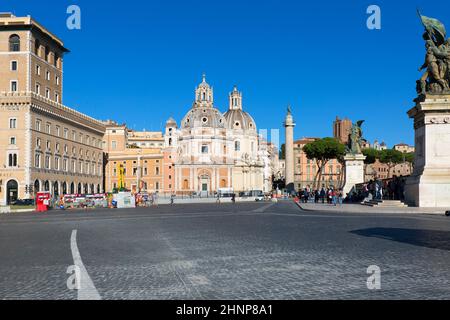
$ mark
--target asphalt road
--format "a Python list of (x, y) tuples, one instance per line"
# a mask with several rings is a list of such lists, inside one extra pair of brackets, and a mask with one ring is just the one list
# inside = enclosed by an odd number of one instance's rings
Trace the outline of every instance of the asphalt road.
[[(0, 299), (81, 299), (85, 298), (118, 299), (378, 299), (450, 299), (450, 218), (437, 216), (380, 214), (338, 214), (302, 212), (294, 203), (284, 202), (279, 204), (253, 203), (230, 205), (179, 205), (145, 209), (128, 210), (52, 213), (43, 215), (29, 214), (0, 216)], [(378, 266), (381, 271), (381, 290), (368, 290), (367, 283), (369, 266)], [(67, 269), (73, 264), (79, 267), (82, 289), (69, 290)]]

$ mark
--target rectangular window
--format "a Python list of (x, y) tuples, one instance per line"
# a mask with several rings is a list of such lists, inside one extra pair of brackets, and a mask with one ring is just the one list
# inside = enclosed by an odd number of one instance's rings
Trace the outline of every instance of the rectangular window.
[(45, 97), (48, 99), (50, 99), (51, 93), (50, 89), (46, 88), (46, 93)]
[(45, 169), (50, 169), (50, 164), (51, 166), (50, 161), (50, 156), (46, 156), (45, 159)]
[(51, 76), (49, 71), (47, 71), (46, 74), (46, 80), (49, 81), (50, 81), (50, 78)]
[(51, 134), (51, 125), (52, 124), (48, 123), (46, 125), (46, 132), (47, 134)]
[(66, 128), (64, 128), (64, 138), (67, 139), (68, 139), (68, 131), (70, 131)]
[(17, 119), (15, 118), (11, 118), (13, 119), (9, 119), (9, 128), (12, 129), (16, 129), (17, 125)]
[(56, 126), (56, 135), (59, 136), (60, 136), (60, 127), (58, 126)]
[(36, 143), (36, 145), (38, 148), (41, 147), (41, 139), (39, 138), (37, 138)]
[(63, 161), (63, 169), (66, 173), (68, 170), (68, 161), (69, 160), (65, 159)]
[(59, 103), (60, 102), (59, 99), (59, 94), (57, 93), (55, 93), (55, 101)]
[(18, 157), (16, 153), (13, 153), (8, 155), (8, 167), (17, 167), (18, 165)]
[(16, 137), (10, 137), (10, 145), (16, 145)]
[(202, 155), (203, 154), (207, 154), (208, 152), (208, 146), (207, 145), (203, 145), (201, 148)]
[(36, 94), (40, 95), (41, 91), (40, 88), (40, 84), (36, 84), (35, 91)]
[(15, 81), (11, 81), (11, 92), (17, 92), (18, 90), (18, 82), (14, 80)]
[(41, 131), (41, 122), (42, 121), (38, 120), (36, 122), (36, 131)]
[(35, 157), (35, 166), (36, 168), (40, 168), (41, 166), (41, 159), (40, 161), (41, 157), (40, 154), (36, 154)]
[(11, 64), (11, 71), (17, 71), (18, 67), (18, 62), (16, 61), (12, 61)]
[(41, 69), (39, 65), (36, 65), (36, 74), (40, 76), (41, 73)]
[(55, 158), (55, 170), (60, 170), (60, 158), (56, 157)]
[(60, 79), (59, 76), (56, 76), (55, 79), (56, 85), (60, 86), (59, 85), (60, 83)]
[(117, 142), (116, 141), (112, 141), (112, 145), (111, 146), (114, 151), (117, 147)]

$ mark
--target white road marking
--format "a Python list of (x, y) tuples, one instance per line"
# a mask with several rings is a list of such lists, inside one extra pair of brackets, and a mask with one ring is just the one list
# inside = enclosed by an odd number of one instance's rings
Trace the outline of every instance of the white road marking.
[(101, 297), (98, 292), (83, 263), (78, 249), (77, 242), (77, 230), (73, 230), (71, 237), (71, 249), (74, 262), (74, 265), (78, 267), (80, 271), (80, 287), (78, 291), (78, 300), (101, 300)]
[(269, 204), (267, 205), (252, 211), (252, 212), (257, 213), (262, 213), (266, 210), (270, 208), (276, 204), (274, 203)]

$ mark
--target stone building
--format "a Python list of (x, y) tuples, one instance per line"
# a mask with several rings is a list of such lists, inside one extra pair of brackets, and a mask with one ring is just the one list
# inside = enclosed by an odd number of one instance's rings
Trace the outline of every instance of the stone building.
[(123, 167), (124, 177), (124, 188), (130, 190), (135, 193), (143, 191), (150, 192), (162, 192), (167, 191), (164, 186), (166, 179), (172, 179), (169, 174), (166, 178), (165, 173), (163, 147), (164, 149), (164, 137), (162, 132), (148, 132), (144, 131), (140, 132), (128, 129), (125, 124), (121, 125), (111, 121), (105, 122), (106, 132), (103, 141), (103, 149), (105, 153), (105, 188), (108, 193), (120, 187), (119, 177), (120, 167)]
[(349, 137), (351, 133), (352, 125), (353, 125), (352, 121), (346, 118), (345, 119), (341, 119), (337, 116), (336, 119), (333, 123), (333, 137), (340, 141), (341, 143), (346, 144), (349, 142)]
[(407, 177), (405, 176), (410, 176), (413, 170), (413, 164), (406, 162), (398, 164), (390, 168), (389, 165), (381, 163), (378, 159), (374, 164), (366, 165), (366, 182), (377, 178), (380, 179), (390, 179), (395, 176), (399, 177), (400, 176)]
[(49, 191), (54, 195), (69, 193), (91, 193), (103, 191), (103, 163), (102, 140), (105, 129), (104, 125), (98, 121), (63, 105), (63, 55), (68, 52), (62, 41), (30, 17), (16, 17), (11, 14), (1, 14), (0, 19), (0, 152), (3, 156), (0, 160), (0, 204), (7, 204), (19, 198), (24, 199), (32, 198), (37, 191)]
[[(306, 144), (319, 140), (316, 138), (304, 138), (299, 140), (295, 141), (294, 145), (295, 179), (295, 185), (297, 190), (300, 190), (308, 186), (313, 187), (318, 169), (316, 162), (313, 160), (308, 159), (306, 153), (302, 150)], [(343, 169), (338, 160), (332, 159), (325, 167), (322, 176), (322, 180), (320, 185), (325, 185), (325, 187), (333, 187), (337, 188), (342, 186), (343, 181), (343, 177), (342, 173)]]
[(394, 146), (394, 150), (400, 151), (400, 152), (408, 154), (409, 153), (414, 153), (415, 151), (415, 147), (404, 143), (401, 143)]
[(174, 173), (175, 179), (172, 189), (178, 193), (191, 193), (210, 194), (223, 189), (231, 189), (235, 192), (258, 190), (264, 191), (264, 173), (265, 163), (260, 154), (261, 146), (255, 121), (248, 113), (243, 110), (242, 93), (235, 87), (229, 95), (229, 107), (227, 112), (223, 114), (215, 107), (213, 89), (206, 81), (207, 77), (203, 76), (203, 82), (196, 88), (194, 104), (185, 116), (178, 127), (176, 121), (171, 118), (166, 125), (166, 161), (168, 159)]

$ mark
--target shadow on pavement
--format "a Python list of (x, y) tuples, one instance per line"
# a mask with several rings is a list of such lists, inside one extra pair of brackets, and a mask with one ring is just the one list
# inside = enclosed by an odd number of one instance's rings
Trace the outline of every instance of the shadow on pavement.
[(450, 251), (450, 231), (424, 230), (408, 229), (396, 228), (371, 228), (367, 229), (357, 230), (349, 232), (360, 236), (384, 239), (409, 244), (417, 246)]

